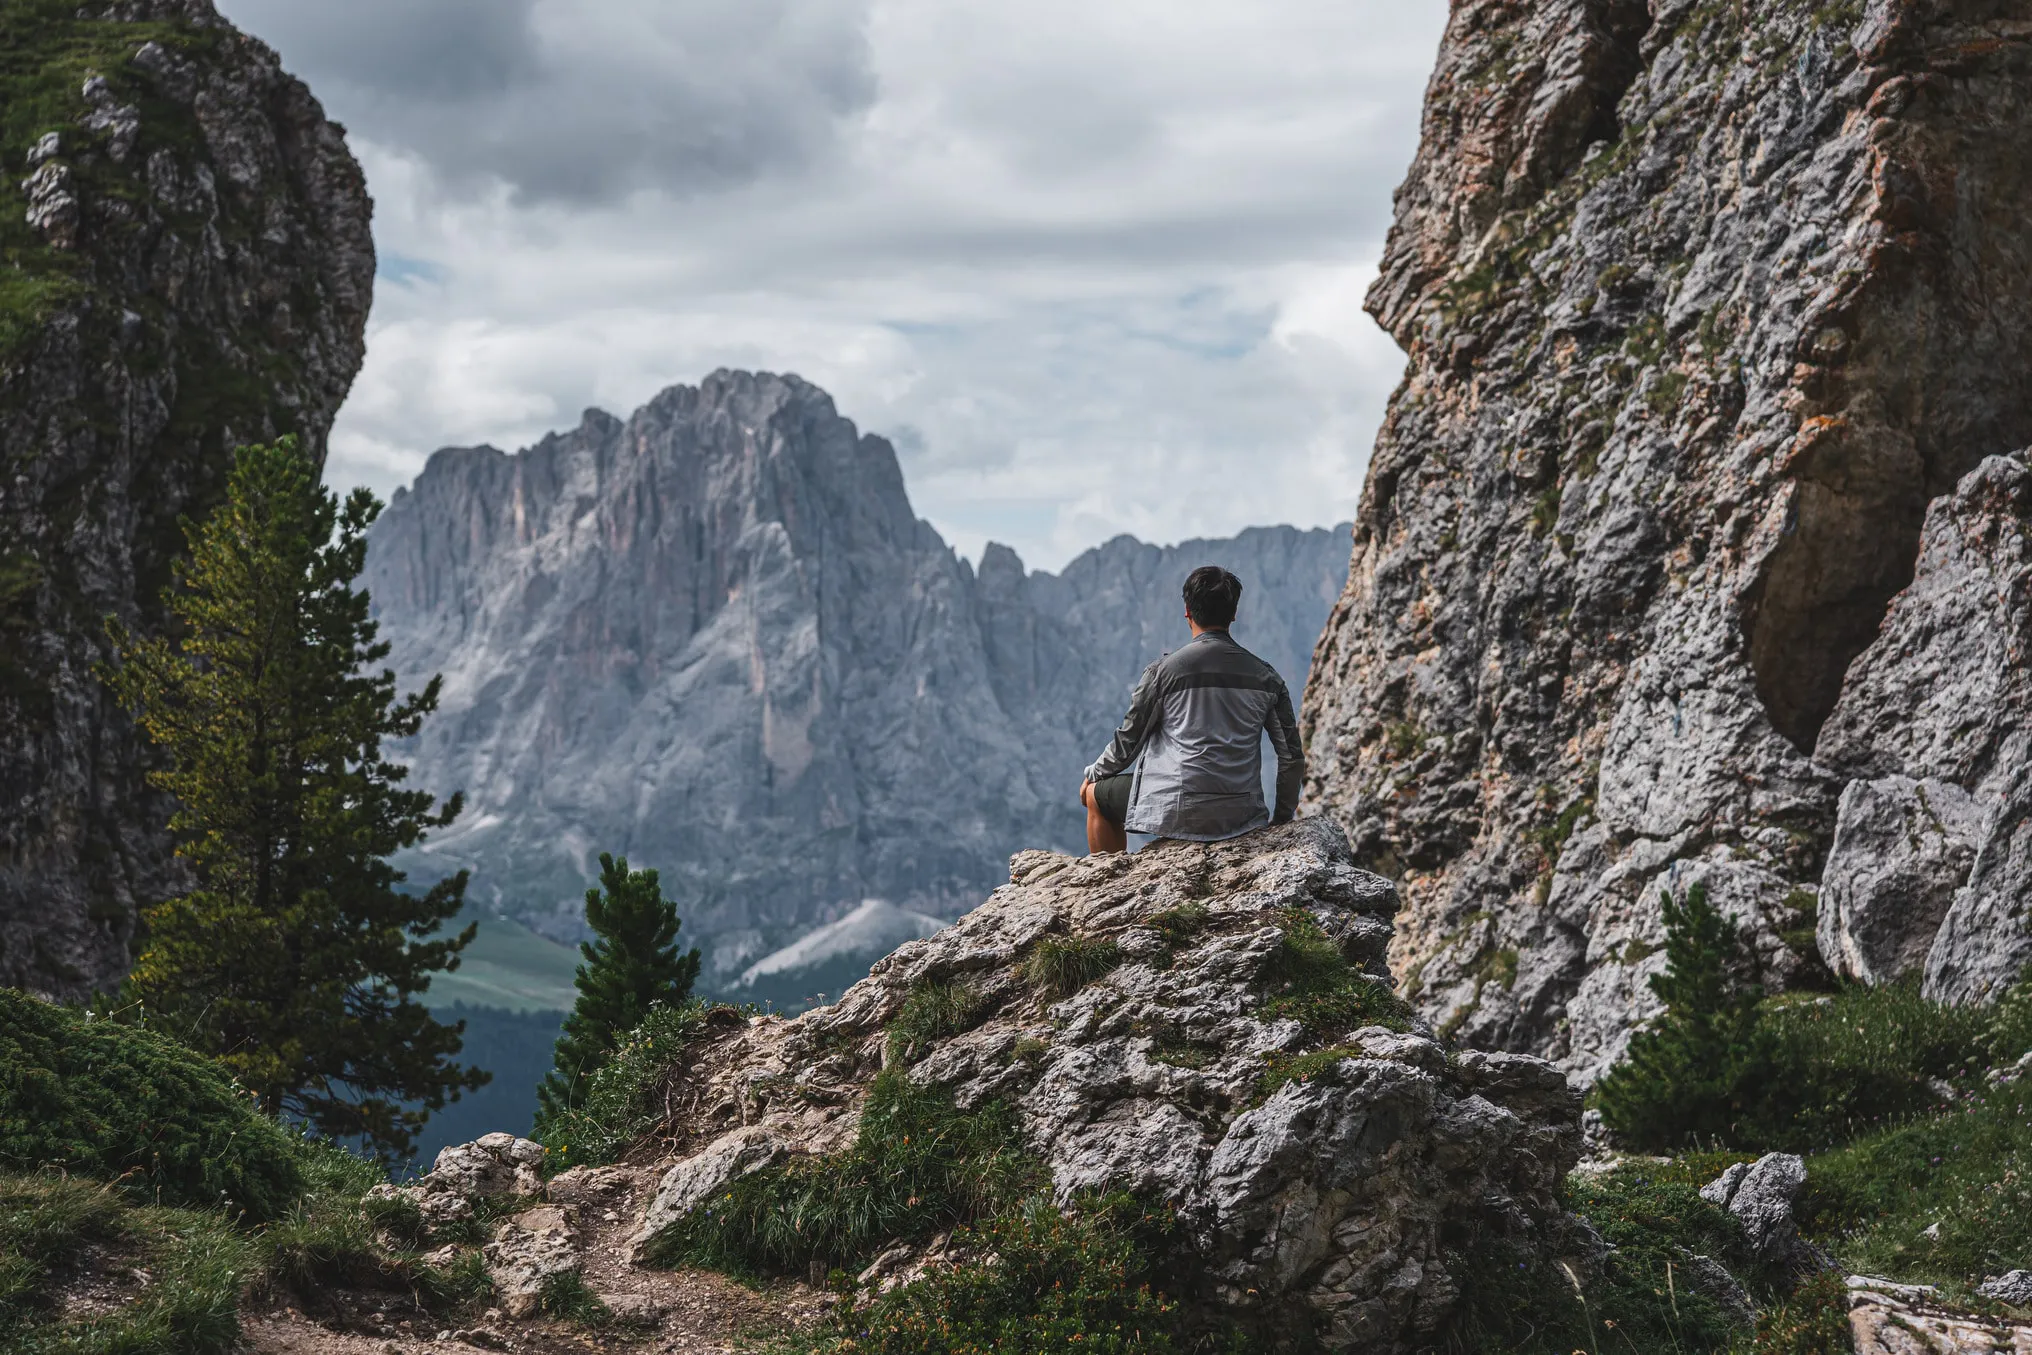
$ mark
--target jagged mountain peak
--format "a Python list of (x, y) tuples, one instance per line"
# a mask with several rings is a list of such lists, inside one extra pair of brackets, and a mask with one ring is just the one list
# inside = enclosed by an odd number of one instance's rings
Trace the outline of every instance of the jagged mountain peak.
[(375, 527), (367, 580), (399, 674), (411, 686), (442, 672), (445, 706), (408, 751), (424, 786), (468, 793), (468, 817), (435, 842), (420, 866), (474, 866), (476, 897), (563, 935), (574, 932), (585, 879), (603, 849), (658, 867), (727, 976), (876, 896), (914, 913), (947, 917), (999, 877), (1012, 850), (1079, 841), (1078, 776), (1119, 718), (1123, 694), (1143, 665), (1185, 637), (1176, 590), (1188, 568), (1215, 558), (1254, 582), (1237, 634), (1256, 637), (1295, 686), (1346, 565), (1345, 535), (1280, 527), (1171, 549), (1119, 539), (1053, 573), (1027, 573), (1013, 549), (992, 546), (973, 570), (912, 509), (893, 446), (841, 417), (829, 394), (796, 376), (725, 370), (664, 390), (624, 420), (591, 416), (516, 453), (457, 448), (438, 453)]

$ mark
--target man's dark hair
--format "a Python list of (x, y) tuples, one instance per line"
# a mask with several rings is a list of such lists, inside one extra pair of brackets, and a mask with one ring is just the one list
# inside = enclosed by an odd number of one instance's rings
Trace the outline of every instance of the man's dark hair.
[(1202, 628), (1225, 629), (1233, 623), (1242, 591), (1242, 584), (1234, 574), (1220, 567), (1211, 565), (1197, 568), (1187, 577), (1183, 589), (1185, 607), (1192, 620)]

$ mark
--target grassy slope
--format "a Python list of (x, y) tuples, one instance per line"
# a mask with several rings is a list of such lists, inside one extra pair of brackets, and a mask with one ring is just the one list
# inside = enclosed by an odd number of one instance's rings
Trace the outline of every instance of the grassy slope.
[(543, 938), (517, 923), (499, 917), (480, 920), (475, 940), (464, 952), (459, 970), (433, 979), (428, 995), (428, 1004), (437, 1009), (455, 1003), (525, 1012), (569, 1010), (575, 1002), (574, 976), (579, 957), (576, 951)]

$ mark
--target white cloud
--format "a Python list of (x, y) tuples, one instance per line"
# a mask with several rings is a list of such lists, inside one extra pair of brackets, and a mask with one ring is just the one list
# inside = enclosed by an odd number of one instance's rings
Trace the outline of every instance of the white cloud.
[[(671, 6), (648, 0), (500, 0), (482, 60), (434, 74), (426, 60), (376, 68), (368, 35), (336, 40), (339, 13), (428, 50), (447, 20), (484, 0), (374, 0), (366, 8), (301, 6), (298, 0), (227, 0), (232, 14), (271, 40), (352, 128), (375, 194), (382, 269), (365, 368), (334, 435), (331, 476), (392, 489), (441, 444), (524, 445), (596, 404), (624, 414), (662, 387), (729, 365), (798, 372), (832, 392), (849, 418), (896, 441), (916, 508), (969, 555), (993, 536), (1047, 568), (1118, 530), (1161, 541), (1275, 521), (1326, 524), (1351, 514), (1374, 429), (1402, 359), (1359, 308), (1415, 136), (1419, 98), (1445, 13), (1440, 0), (1201, 0), (1190, 7), (1151, 3), (745, 0)], [(726, 159), (649, 148), (659, 126), (698, 115)], [(547, 147), (578, 147), (592, 163), (562, 174)], [(540, 145), (508, 154), (504, 141), (541, 123)]]

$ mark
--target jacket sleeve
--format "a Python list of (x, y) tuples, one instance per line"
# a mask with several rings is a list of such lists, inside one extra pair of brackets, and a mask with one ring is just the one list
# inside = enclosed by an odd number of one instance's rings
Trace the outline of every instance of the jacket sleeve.
[(1300, 736), (1289, 691), (1280, 678), (1275, 700), (1264, 724), (1277, 759), (1276, 802), (1272, 817), (1273, 823), (1287, 823), (1295, 817), (1303, 785), (1305, 765)]
[(1159, 661), (1147, 666), (1134, 690), (1128, 711), (1108, 746), (1097, 760), (1085, 770), (1085, 781), (1096, 781), (1123, 771), (1134, 763), (1157, 722), (1160, 705), (1157, 693)]

